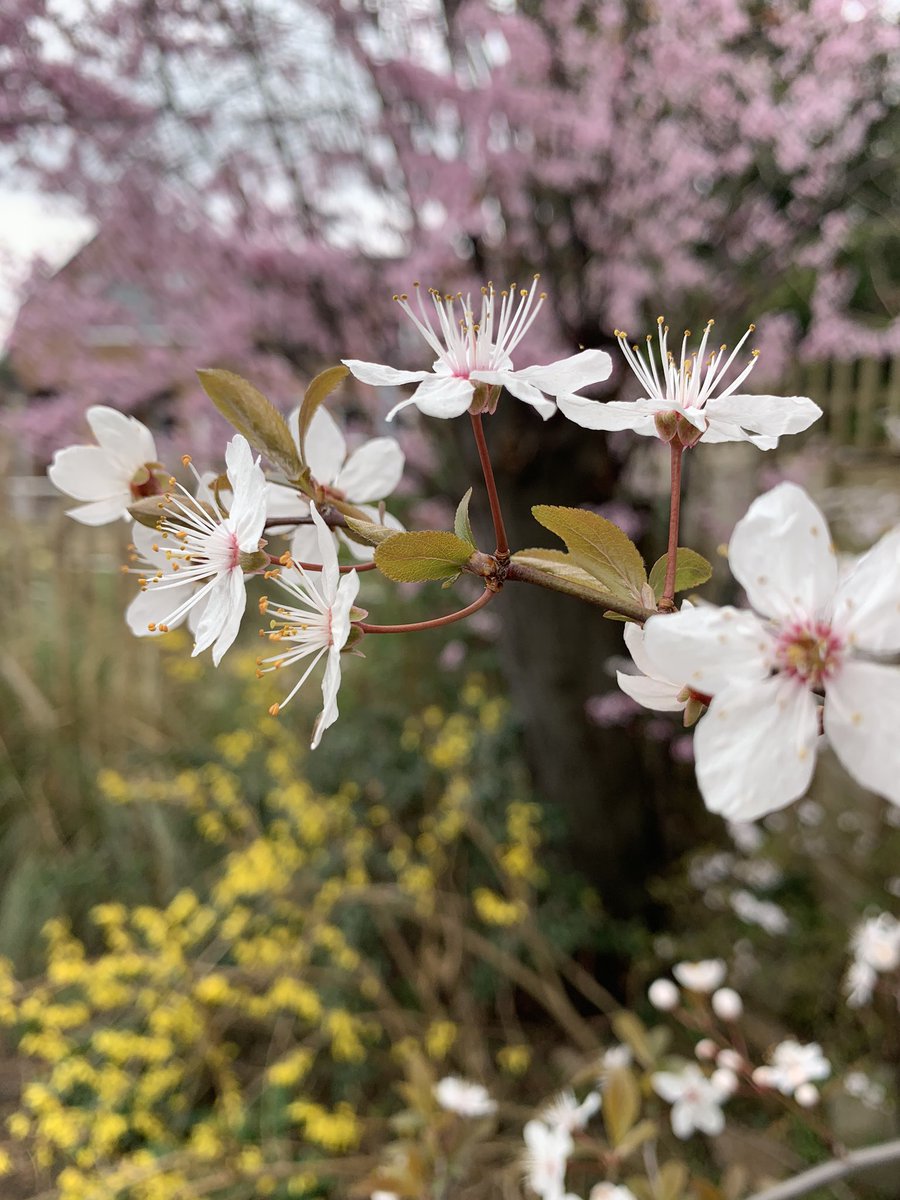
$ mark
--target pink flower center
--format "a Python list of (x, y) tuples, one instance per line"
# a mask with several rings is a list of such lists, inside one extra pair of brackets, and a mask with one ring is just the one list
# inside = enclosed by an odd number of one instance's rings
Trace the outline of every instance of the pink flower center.
[(822, 687), (839, 667), (843, 657), (844, 642), (826, 621), (796, 621), (784, 627), (778, 637), (775, 651), (776, 665), (779, 670), (797, 679), (813, 689)]

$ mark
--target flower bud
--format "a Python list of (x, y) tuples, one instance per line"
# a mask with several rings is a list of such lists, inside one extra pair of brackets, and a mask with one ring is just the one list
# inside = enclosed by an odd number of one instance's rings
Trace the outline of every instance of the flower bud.
[(744, 1060), (738, 1052), (730, 1048), (726, 1048), (719, 1053), (716, 1061), (719, 1067), (726, 1068), (735, 1072), (740, 1072), (745, 1066)]
[(717, 990), (710, 999), (714, 1013), (722, 1020), (726, 1022), (734, 1022), (740, 1019), (743, 1013), (743, 1005), (741, 997), (735, 990), (726, 987)]
[(673, 982), (667, 979), (659, 978), (652, 982), (648, 990), (648, 998), (651, 1004), (657, 1009), (665, 1012), (673, 1010), (678, 1004), (680, 999), (679, 990)]
[(654, 419), (656, 430), (658, 435), (663, 442), (669, 443), (676, 437), (677, 431), (677, 414), (673, 411), (657, 413)]
[(704, 1038), (695, 1045), (695, 1053), (697, 1058), (703, 1060), (710, 1060), (715, 1059), (718, 1047), (715, 1042), (709, 1038)]
[(723, 1099), (732, 1095), (737, 1091), (739, 1084), (738, 1078), (734, 1072), (727, 1068), (719, 1068), (711, 1075), (711, 1081)]
[(801, 1107), (808, 1108), (814, 1107), (818, 1102), (820, 1097), (818, 1089), (811, 1083), (807, 1082), (797, 1086), (794, 1094), (794, 1098)]

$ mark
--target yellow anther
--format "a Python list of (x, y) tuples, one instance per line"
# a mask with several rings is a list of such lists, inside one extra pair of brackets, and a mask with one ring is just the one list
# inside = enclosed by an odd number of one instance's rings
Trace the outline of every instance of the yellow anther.
[(155, 632), (157, 629), (157, 625), (154, 623), (149, 623), (147, 627), (149, 632)]
[(184, 454), (181, 458), (182, 466), (187, 467), (191, 464), (192, 460), (191, 456), (188, 454)]
[(268, 711), (269, 715), (275, 717), (279, 715), (280, 709), (280, 705), (277, 703), (275, 703), (269, 707)]
[(159, 624), (158, 628), (160, 632), (165, 633), (169, 633), (169, 626), (165, 624)]
[(265, 614), (268, 608), (269, 600), (268, 596), (261, 596), (258, 603), (259, 605), (259, 610), (260, 614)]

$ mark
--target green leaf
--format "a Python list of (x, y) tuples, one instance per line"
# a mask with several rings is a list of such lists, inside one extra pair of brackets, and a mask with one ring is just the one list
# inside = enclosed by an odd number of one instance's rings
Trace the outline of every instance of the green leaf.
[(341, 364), (322, 371), (312, 380), (307, 388), (300, 408), (298, 437), (301, 461), (306, 465), (305, 450), (305, 443), (311, 421), (316, 411), (328, 396), (336, 389), (349, 373), (349, 369)]
[(603, 1109), (604, 1121), (611, 1143), (614, 1148), (619, 1146), (633, 1127), (640, 1113), (641, 1104), (639, 1087), (631, 1071), (626, 1068), (620, 1068), (609, 1072), (603, 1095)]
[(461, 500), (457, 508), (454, 520), (454, 533), (461, 540), (469, 543), (474, 550), (475, 541), (469, 518), (469, 505), (472, 494), (471, 486)]
[(414, 582), (449, 578), (456, 575), (472, 554), (472, 546), (452, 533), (441, 531), (421, 531), (394, 534), (379, 544), (375, 553), (375, 564), (387, 577), (397, 582)]
[[(700, 585), (708, 581), (712, 574), (712, 566), (704, 557), (689, 548), (678, 547), (676, 554), (675, 593)], [(664, 554), (652, 567), (649, 577), (649, 582), (658, 601), (663, 594), (668, 554)]]
[(622, 530), (604, 518), (586, 510), (544, 505), (533, 506), (532, 512), (537, 521), (556, 534), (565, 542), (576, 564), (595, 578), (614, 596), (641, 604), (641, 587), (647, 580), (644, 564), (638, 549)]
[(656, 1181), (655, 1194), (658, 1200), (683, 1200), (684, 1192), (688, 1182), (689, 1174), (688, 1168), (682, 1161), (672, 1159), (661, 1166)]
[(397, 534), (398, 530), (372, 522), (357, 519), (349, 516), (345, 516), (347, 525), (358, 537), (364, 544), (377, 546), (382, 542)]
[(658, 1129), (656, 1123), (652, 1120), (647, 1119), (640, 1122), (631, 1129), (622, 1139), (616, 1147), (617, 1158), (623, 1159), (635, 1151), (645, 1142), (658, 1137)]
[(202, 387), (221, 413), (252, 446), (263, 453), (292, 480), (300, 474), (302, 467), (291, 433), (282, 415), (257, 388), (238, 375), (224, 369), (208, 369), (197, 372)]

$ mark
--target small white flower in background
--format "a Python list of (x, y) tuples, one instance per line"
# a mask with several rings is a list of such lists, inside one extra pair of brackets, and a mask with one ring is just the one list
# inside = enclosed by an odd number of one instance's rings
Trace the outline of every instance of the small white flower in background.
[[(225, 457), (232, 502), (227, 516), (206, 509), (179, 484), (160, 501), (163, 514), (158, 526), (159, 537), (169, 544), (163, 552), (169, 568), (145, 579), (147, 592), (167, 593), (176, 604), (156, 626), (162, 633), (180, 623), (197, 604), (205, 603), (195, 631), (194, 656), (211, 647), (215, 666), (235, 640), (246, 605), (246, 585), (242, 557), (257, 555), (265, 521), (265, 477), (245, 438), (238, 434), (227, 444)], [(195, 585), (186, 592), (185, 585)]]
[(694, 738), (697, 780), (708, 808), (729, 818), (752, 820), (784, 807), (804, 794), (812, 778), (819, 730), (819, 693), (824, 692), (824, 732), (844, 766), (862, 785), (900, 805), (900, 740), (896, 735), (896, 714), (900, 709), (900, 669), (870, 659), (900, 651), (900, 527), (884, 536), (844, 581), (838, 582), (835, 557), (823, 515), (801, 488), (784, 482), (756, 500), (736, 527), (729, 548), (729, 563), (756, 612), (731, 608), (695, 608), (649, 619), (645, 628), (645, 648), (670, 678), (682, 678), (714, 698)]
[(893, 972), (900, 967), (900, 921), (888, 913), (884, 912), (860, 922), (854, 931), (851, 940), (851, 949), (854, 956), (845, 981), (845, 989), (848, 994), (848, 1004), (852, 1007), (860, 1007), (870, 1001), (877, 979), (877, 975)]
[(689, 962), (680, 962), (673, 967), (673, 974), (678, 982), (685, 988), (695, 992), (710, 993), (716, 990), (724, 981), (727, 971), (726, 963), (720, 959)]
[(710, 1079), (711, 1083), (717, 1088), (723, 1098), (732, 1096), (738, 1089), (739, 1085), (739, 1080), (737, 1074), (729, 1068), (720, 1067), (712, 1072)]
[(794, 1039), (788, 1039), (774, 1047), (770, 1057), (770, 1065), (757, 1068), (753, 1073), (753, 1081), (761, 1086), (775, 1089), (786, 1095), (792, 1095), (802, 1085), (827, 1078), (831, 1072), (831, 1066), (818, 1043), (801, 1044)]
[(727, 987), (716, 990), (711, 997), (711, 1005), (716, 1016), (727, 1022), (733, 1022), (739, 1020), (743, 1013), (743, 1003), (739, 994), (733, 989)]
[(680, 994), (678, 988), (671, 980), (661, 978), (653, 981), (648, 988), (648, 998), (651, 1004), (658, 1010), (664, 1012), (673, 1010), (678, 1004), (680, 1000)]
[(68, 515), (82, 523), (94, 526), (129, 518), (128, 507), (143, 496), (160, 493), (163, 489), (156, 480), (156, 472), (160, 469), (153, 435), (140, 421), (109, 407), (98, 405), (87, 409), (86, 417), (98, 444), (73, 446), (57, 451), (47, 473), (56, 488), (77, 500), (87, 502), (67, 511)]
[(694, 1050), (697, 1058), (704, 1061), (715, 1059), (718, 1052), (718, 1046), (716, 1042), (709, 1038), (703, 1038), (695, 1046)]
[(738, 889), (731, 894), (730, 903), (734, 912), (745, 922), (759, 927), (772, 936), (784, 934), (791, 928), (791, 921), (783, 908), (774, 902), (760, 899), (745, 889)]
[(595, 401), (579, 396), (560, 394), (557, 399), (560, 410), (579, 425), (592, 429), (615, 430), (630, 429), (641, 435), (659, 437), (668, 442), (677, 437), (685, 445), (706, 442), (748, 441), (765, 450), (776, 447), (779, 436), (805, 431), (821, 414), (821, 409), (808, 397), (737, 394), (737, 389), (756, 364), (757, 352), (753, 350), (749, 362), (730, 384), (722, 386), (739, 351), (755, 327), (751, 325), (729, 356), (725, 344), (707, 353), (713, 321), (707, 323), (698, 350), (688, 350), (689, 331), (684, 334), (679, 360), (668, 348), (668, 327), (661, 316), (658, 321), (659, 366), (654, 355), (652, 334), (646, 335), (646, 360), (639, 346), (630, 346), (625, 332), (615, 331), (626, 360), (646, 393), (636, 401)]
[[(306, 437), (305, 456), (314, 480), (323, 487), (327, 496), (346, 501), (361, 509), (370, 521), (402, 532), (403, 525), (388, 513), (382, 521), (376, 503), (385, 499), (395, 490), (403, 475), (405, 456), (398, 442), (392, 436), (369, 439), (348, 455), (346, 442), (339, 426), (324, 407), (319, 407), (313, 415)], [(284, 517), (286, 526), (294, 520), (309, 517), (309, 504), (301, 494), (285, 485), (268, 484), (267, 517)], [(291, 544), (291, 555), (296, 561), (320, 563), (316, 529), (307, 525), (298, 527)], [(362, 561), (371, 560), (374, 549), (353, 541), (336, 529), (333, 535), (346, 545), (355, 558)], [(291, 414), (288, 422), (299, 450), (299, 408)]]
[(308, 572), (298, 565), (287, 568), (276, 577), (276, 582), (296, 603), (270, 603), (266, 597), (260, 602), (260, 612), (270, 614), (273, 627), (267, 633), (269, 638), (285, 647), (277, 655), (258, 660), (259, 674), (284, 668), (311, 657), (311, 661), (284, 700), (269, 710), (276, 716), (298, 692), (322, 658), (327, 654), (327, 662), (322, 684), (323, 710), (317, 719), (311, 743), (311, 749), (318, 748), (323, 732), (338, 720), (337, 696), (341, 680), (341, 652), (347, 642), (351, 628), (350, 613), (359, 588), (359, 576), (355, 570), (340, 574), (335, 544), (330, 531), (313, 504), (310, 510), (319, 541), (319, 552), (323, 566), (321, 572)]
[(538, 275), (529, 289), (517, 289), (514, 284), (498, 293), (491, 283), (481, 289), (481, 311), (477, 317), (470, 296), (444, 295), (430, 288), (431, 314), (419, 288), (415, 284), (416, 308), (412, 307), (406, 294), (395, 298), (436, 355), (432, 371), (406, 371), (358, 360), (343, 360), (355, 377), (364, 383), (377, 386), (419, 384), (411, 397), (394, 406), (386, 420), (412, 403), (425, 415), (446, 418), (460, 416), (470, 408), (478, 386), (503, 387), (515, 397), (533, 406), (545, 420), (556, 412), (556, 404), (546, 396), (573, 392), (609, 377), (612, 369), (611, 357), (602, 350), (587, 350), (550, 364), (514, 370), (511, 355), (534, 321), (546, 296), (537, 293)]
[(633, 1059), (632, 1049), (627, 1044), (617, 1044), (607, 1049), (604, 1053), (601, 1061), (602, 1069), (606, 1072), (629, 1067)]
[(399, 1194), (389, 1191), (377, 1190), (371, 1194), (370, 1200), (400, 1200)]
[(794, 1098), (801, 1107), (808, 1108), (814, 1107), (820, 1101), (820, 1094), (817, 1088), (811, 1083), (805, 1083), (798, 1086), (794, 1094)]
[(439, 1105), (447, 1111), (463, 1116), (475, 1118), (493, 1115), (497, 1110), (497, 1104), (482, 1085), (454, 1076), (448, 1076), (439, 1081), (434, 1088), (434, 1095)]
[(568, 1200), (564, 1193), (564, 1183), (568, 1160), (575, 1148), (569, 1131), (560, 1126), (551, 1127), (538, 1120), (531, 1120), (524, 1127), (523, 1134), (526, 1147), (525, 1161), (526, 1179), (530, 1188), (543, 1200)]
[(603, 1182), (594, 1186), (590, 1192), (588, 1200), (637, 1200), (633, 1192), (625, 1186), (612, 1184), (607, 1182)]
[(559, 1127), (571, 1132), (583, 1130), (591, 1118), (601, 1108), (601, 1095), (593, 1090), (579, 1104), (572, 1089), (566, 1089), (557, 1095), (539, 1114), (539, 1119), (550, 1128)]
[(717, 1065), (737, 1073), (742, 1071), (746, 1064), (742, 1056), (736, 1051), (730, 1048), (725, 1048), (718, 1053), (717, 1060)]
[(862, 1071), (851, 1071), (844, 1077), (844, 1088), (848, 1094), (860, 1100), (866, 1107), (879, 1108), (884, 1104), (887, 1097), (887, 1092), (883, 1084), (873, 1080)]
[(688, 1064), (679, 1072), (657, 1072), (651, 1076), (651, 1087), (661, 1098), (672, 1105), (671, 1120), (673, 1132), (681, 1139), (686, 1139), (698, 1130), (710, 1135), (720, 1134), (724, 1126), (724, 1116), (721, 1105), (730, 1095), (713, 1079), (707, 1078), (695, 1064)]

